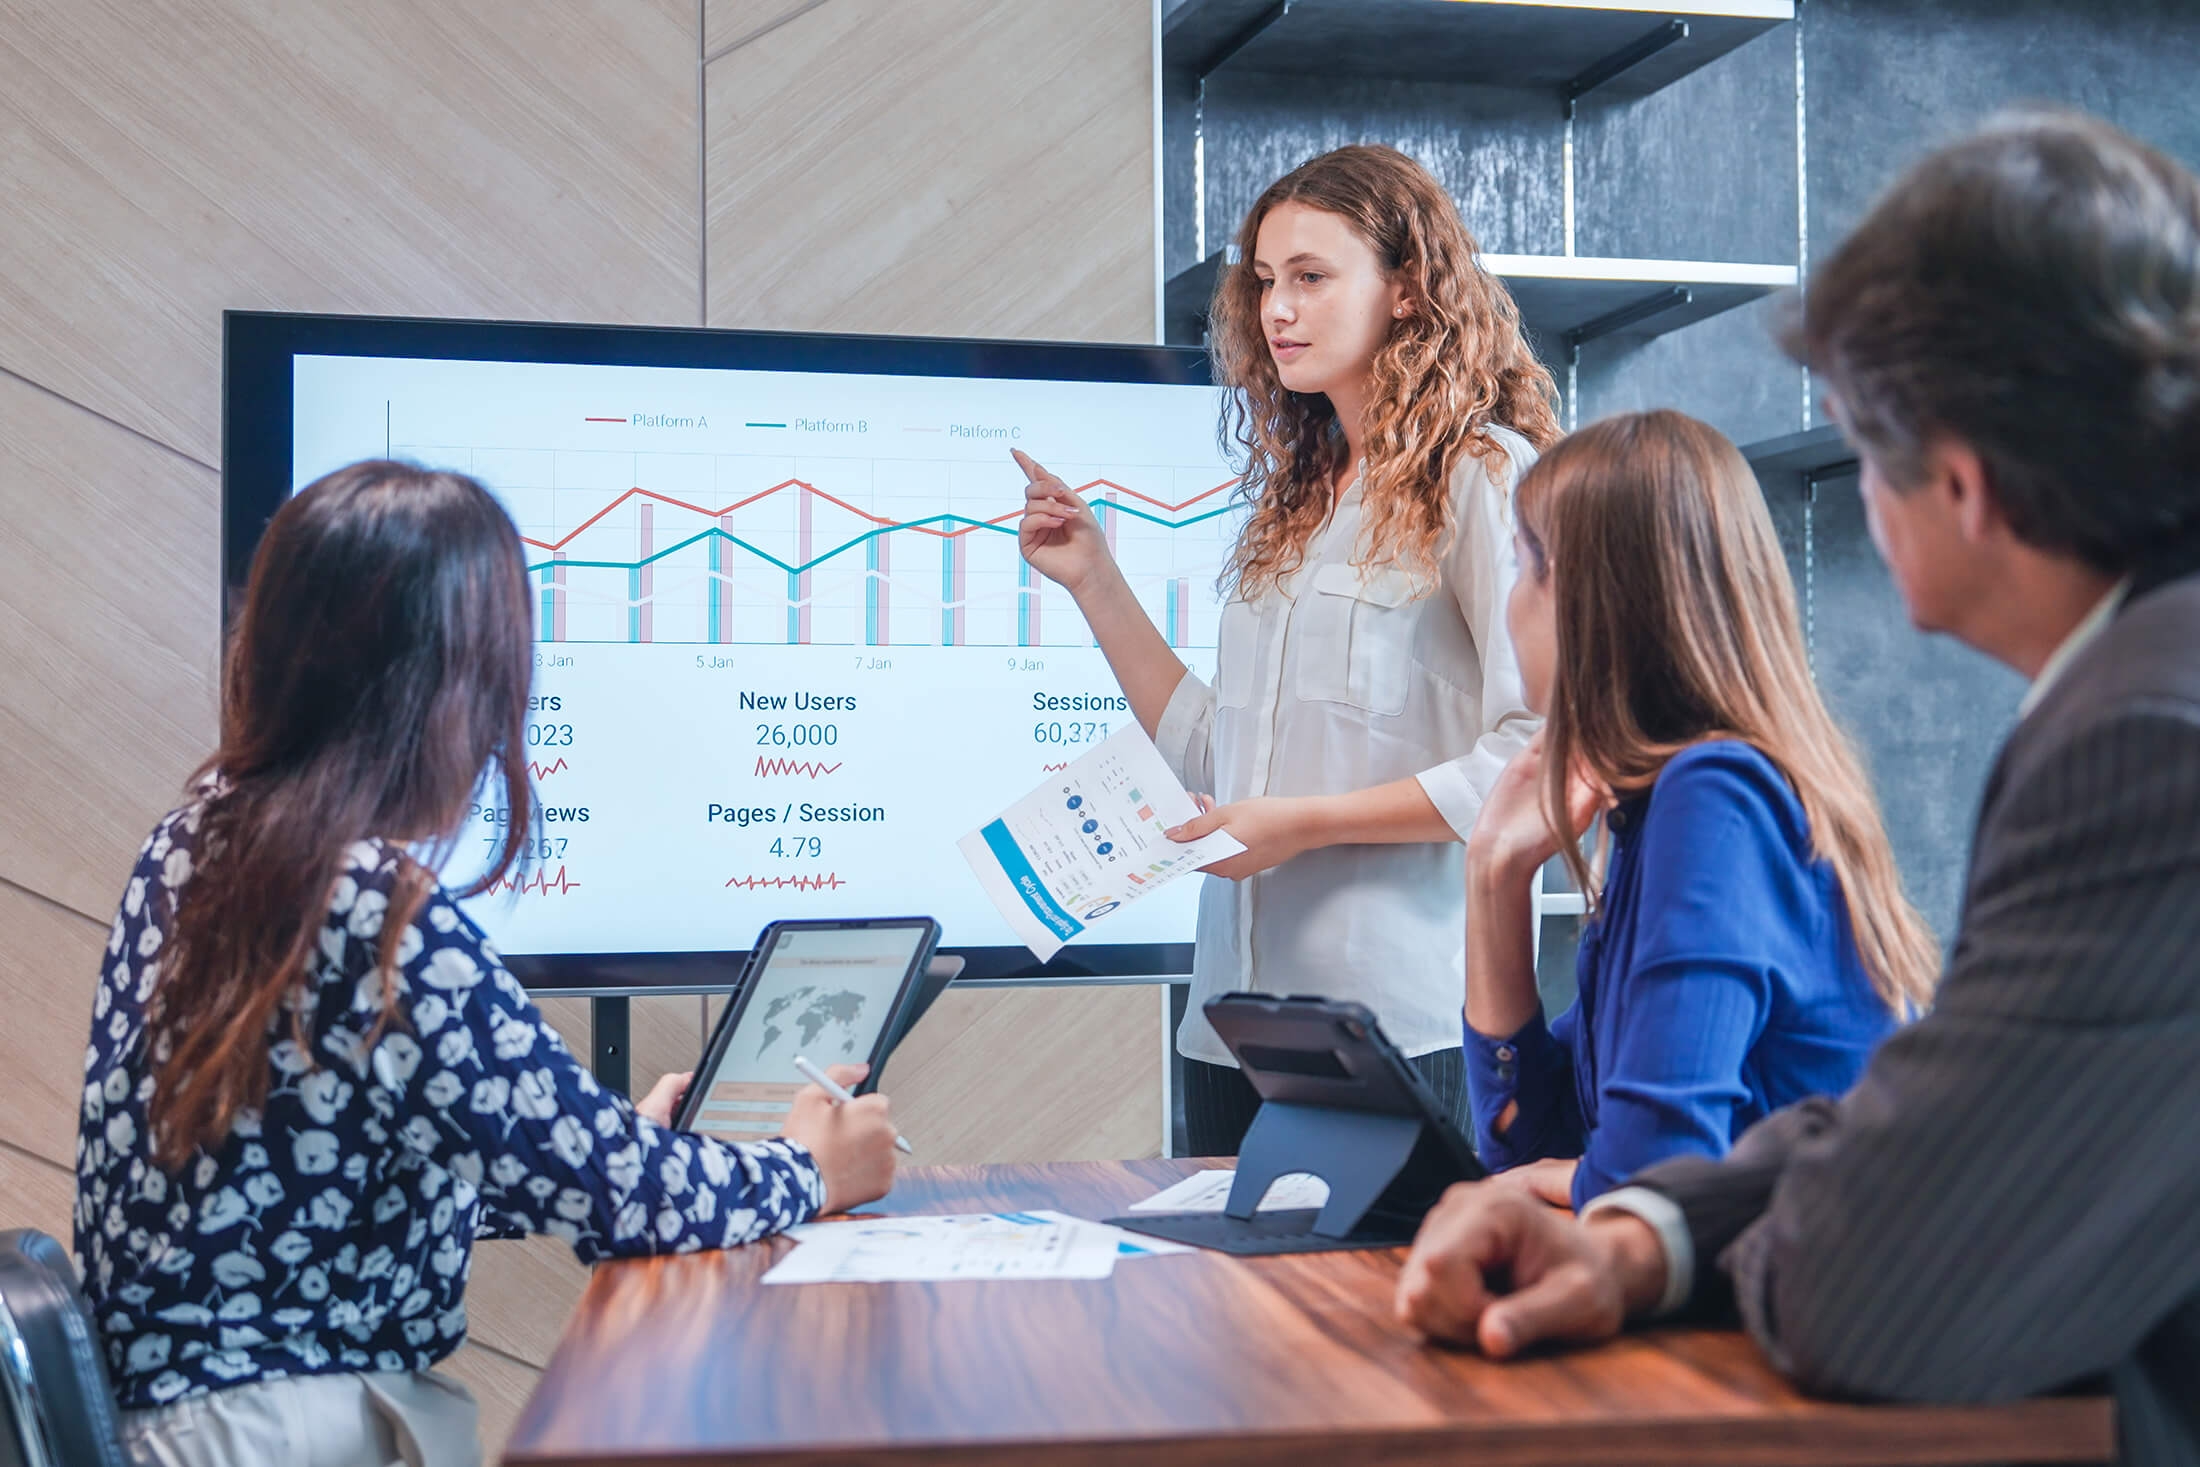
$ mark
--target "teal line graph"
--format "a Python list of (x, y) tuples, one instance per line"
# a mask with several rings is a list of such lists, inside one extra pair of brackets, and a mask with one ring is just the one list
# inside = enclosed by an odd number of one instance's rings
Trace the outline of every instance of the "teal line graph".
[[(933, 644), (932, 611), (939, 611), (936, 646), (1083, 645), (1089, 636), (1076, 616), (1043, 618), (1054, 643), (1041, 636), (1045, 589), (1016, 552), (1019, 512), (981, 518), (946, 507), (900, 520), (792, 477), (718, 508), (637, 485), (615, 496), (569, 530), (522, 532), (542, 601), (539, 638), (546, 642), (767, 643), (888, 646)], [(1172, 645), (1203, 648), (1214, 642), (1218, 609), (1192, 597), (1193, 578), (1209, 579), (1241, 506), (1222, 497), (1236, 481), (1211, 485), (1176, 503), (1103, 477), (1077, 486), (1116, 548), (1118, 527), (1140, 527), (1122, 541), (1128, 569)], [(739, 525), (735, 517), (750, 506), (790, 492), (797, 495), (791, 523)], [(656, 518), (668, 509), (702, 516), (702, 524), (668, 544), (658, 538)], [(812, 521), (817, 507), (857, 518), (825, 530), (826, 548), (813, 554)], [(939, 597), (930, 597), (928, 541), (939, 543)], [(641, 501), (632, 523), (604, 521), (630, 500)], [(846, 579), (836, 578), (828, 563), (853, 556)], [(588, 558), (577, 558), (583, 536), (597, 539)], [(754, 570), (735, 574), (736, 550)], [(785, 600), (765, 584), (784, 577)]]
[[(995, 524), (945, 512), (928, 518), (878, 527), (865, 532), (806, 561), (787, 561), (715, 525), (649, 556), (631, 560), (582, 560), (558, 558), (531, 563), (527, 568), (531, 574), (552, 568), (638, 570), (701, 543), (716, 540), (727, 542), (791, 575), (801, 574), (880, 537), (904, 530), (916, 530), (936, 526), (961, 526), (964, 531), (985, 530), (1015, 538), (1015, 527)], [(1182, 529), (1231, 514), (1232, 507), (1221, 508), (1174, 521), (1121, 504), (1095, 504), (1096, 512), (1115, 513), (1144, 520), (1168, 530)]]

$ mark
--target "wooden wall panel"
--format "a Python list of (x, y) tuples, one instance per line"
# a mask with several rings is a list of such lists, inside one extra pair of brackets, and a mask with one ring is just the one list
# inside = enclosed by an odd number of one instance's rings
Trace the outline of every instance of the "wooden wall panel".
[[(1163, 1121), (1162, 1076), (1166, 988), (1144, 984), (1016, 990), (949, 990), (890, 1059), (882, 1088), (892, 1101), (898, 1126), (923, 1139), (922, 1164), (946, 1165), (1150, 1157), (1160, 1155)], [(714, 1023), (722, 1001), (713, 999), (710, 1016)]]
[(621, 321), (694, 321), (698, 312), (694, 0), (577, 0), (539, 8), (392, 0), (299, 4), (294, 0), (0, 1), (0, 194), (10, 201), (0, 236), (0, 364), (209, 463), (217, 462), (220, 311), (246, 307)]
[[(928, 1166), (1148, 1157), (1160, 1154), (1163, 1119), (1162, 1078), (1165, 988), (1143, 984), (1010, 990), (950, 989), (890, 1058), (882, 1088), (892, 1101), (897, 1125), (923, 1144), (917, 1160)], [(713, 999), (710, 1012), (714, 1023), (723, 1001)]]
[(0, 539), (0, 787), (7, 790), (7, 818), (0, 821), (0, 875), (104, 922), (111, 917), (132, 860), (158, 816), (178, 802), (185, 774), (210, 750), (214, 736), (218, 558), (218, 487), (213, 473), (20, 381), (0, 376), (0, 492), (8, 529)]
[(1153, 340), (1152, 18), (1146, 4), (1073, 0), (831, 0), (716, 61), (706, 71), (709, 310), (713, 325), (1130, 341)]
[(796, 17), (823, 4), (827, 0), (703, 0), (703, 54), (705, 58), (715, 58), (754, 40)]
[(0, 1142), (12, 1144), (63, 1167), (73, 1169), (85, 1056), (91, 1024), (92, 995), (100, 977), (108, 928), (76, 912), (11, 886), (0, 885), (0, 994), (6, 995), (7, 1012), (0, 1026), (0, 1075), (6, 1075), (4, 1103), (0, 1103)]
[(73, 1246), (74, 1163), (65, 1166), (0, 1143), (0, 1198), (5, 1198), (5, 1212), (0, 1214), (0, 1227), (40, 1229), (62, 1242), (65, 1247)]
[(1148, 984), (945, 993), (890, 1060), (882, 1084), (923, 1165), (1131, 1158), (1159, 1155), (1162, 1124), (1163, 989)]
[(470, 1338), (536, 1368), (546, 1364), (590, 1274), (564, 1242), (544, 1235), (517, 1240), (487, 1240), (475, 1244), (466, 1295)]
[(540, 1370), (470, 1339), (435, 1368), (465, 1384), (472, 1391), (479, 1409), (479, 1435), (484, 1463), (497, 1462), (519, 1414), (540, 1377)]

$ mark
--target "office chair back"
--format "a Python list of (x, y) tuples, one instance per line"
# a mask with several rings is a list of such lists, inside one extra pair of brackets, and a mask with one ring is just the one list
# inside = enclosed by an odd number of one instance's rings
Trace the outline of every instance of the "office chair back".
[(0, 1231), (0, 1419), (0, 1467), (128, 1467), (119, 1432), (119, 1417), (95, 1327), (69, 1256), (53, 1238), (35, 1230)]

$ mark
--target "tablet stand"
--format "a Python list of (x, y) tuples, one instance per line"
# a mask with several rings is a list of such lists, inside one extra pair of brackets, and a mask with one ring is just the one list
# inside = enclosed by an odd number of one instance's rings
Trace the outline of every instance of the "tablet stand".
[[(1222, 1213), (1132, 1213), (1105, 1220), (1121, 1228), (1239, 1255), (1254, 1255), (1400, 1246), (1411, 1242), (1422, 1217), (1447, 1185), (1468, 1177), (1427, 1121), (1415, 1116), (1270, 1100), (1263, 1104), (1243, 1142), (1229, 1198)], [(1331, 1189), (1323, 1208), (1260, 1210), (1259, 1204), (1275, 1179), (1299, 1172), (1320, 1177)]]
[(1353, 1235), (1404, 1170), (1420, 1138), (1424, 1123), (1415, 1117), (1270, 1101), (1263, 1103), (1242, 1145), (1225, 1217), (1242, 1222), (1251, 1221), (1268, 1189), (1278, 1178), (1295, 1173), (1314, 1174), (1329, 1185), (1329, 1196), (1309, 1231), (1322, 1238), (1341, 1240)]

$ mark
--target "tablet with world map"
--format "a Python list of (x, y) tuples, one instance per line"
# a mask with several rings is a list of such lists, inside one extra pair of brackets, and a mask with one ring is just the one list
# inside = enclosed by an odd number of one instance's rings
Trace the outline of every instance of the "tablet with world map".
[(678, 1118), (680, 1127), (740, 1143), (779, 1135), (796, 1092), (805, 1082), (793, 1063), (798, 1055), (821, 1067), (868, 1062), (873, 1072), (857, 1090), (868, 1090), (897, 1031), (895, 1022), (928, 964), (940, 933), (936, 921), (910, 918), (775, 922), (760, 934), (751, 968), (713, 1036)]

